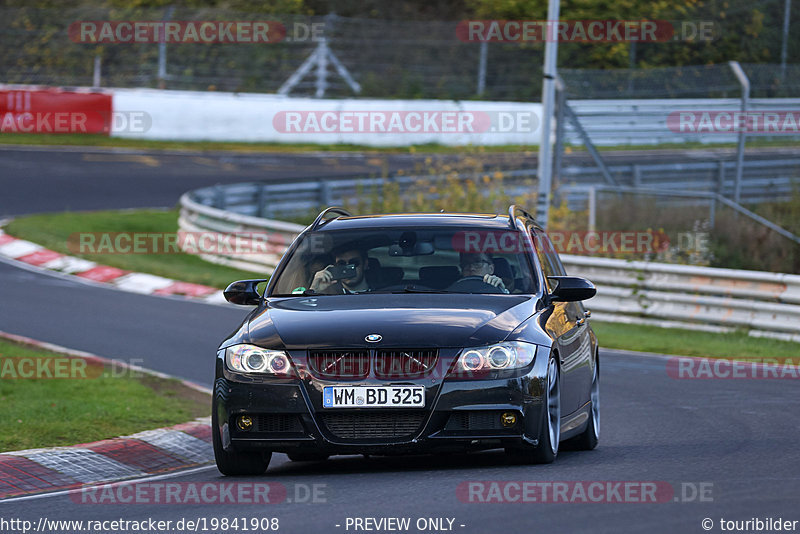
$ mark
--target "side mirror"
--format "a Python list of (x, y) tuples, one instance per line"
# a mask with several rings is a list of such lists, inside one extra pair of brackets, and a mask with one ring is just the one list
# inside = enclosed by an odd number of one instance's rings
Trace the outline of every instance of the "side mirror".
[(242, 280), (231, 283), (224, 291), (224, 297), (228, 302), (239, 305), (257, 305), (261, 302), (262, 296), (258, 293), (257, 288), (258, 284), (268, 281), (268, 279), (251, 279), (249, 280)]
[(549, 302), (559, 301), (560, 302), (570, 302), (587, 300), (596, 295), (596, 287), (588, 280), (580, 277), (566, 276), (550, 276), (549, 280), (557, 282), (556, 286), (548, 297)]

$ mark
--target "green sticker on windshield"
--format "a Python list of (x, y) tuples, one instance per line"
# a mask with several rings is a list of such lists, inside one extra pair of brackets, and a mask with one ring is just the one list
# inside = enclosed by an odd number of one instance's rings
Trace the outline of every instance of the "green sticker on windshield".
[(292, 294), (303, 294), (306, 290), (306, 288), (301, 286), (296, 288), (292, 291)]

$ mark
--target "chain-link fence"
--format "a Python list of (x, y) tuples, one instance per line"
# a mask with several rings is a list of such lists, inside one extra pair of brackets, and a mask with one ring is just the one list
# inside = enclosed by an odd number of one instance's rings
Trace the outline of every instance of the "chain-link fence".
[(728, 65), (709, 65), (703, 66), (667, 67), (644, 69), (615, 69), (611, 70), (589, 69), (560, 69), (559, 73), (565, 83), (567, 94), (570, 99), (616, 99), (671, 98), (735, 98), (741, 96), (741, 85)]
[[(479, 42), (464, 40), (458, 29), (465, 21), (397, 21), (360, 18), (283, 16), (174, 6), (162, 9), (106, 8), (35, 9), (31, 8), (0, 8), (0, 65), (5, 83), (84, 86), (134, 87), (276, 93), (321, 45), (309, 29), (318, 26), (332, 55), (360, 87), (360, 97), (475, 99), (528, 101), (540, 99), (544, 42)], [(786, 47), (789, 66), (780, 66), (784, 41), (782, 33), (783, 0), (734, 1), (716, 10), (706, 6), (693, 12), (692, 19), (664, 23), (672, 33), (669, 40), (656, 42), (562, 42), (559, 46), (559, 62), (572, 98), (602, 98), (738, 96), (739, 86), (726, 66), (688, 66), (675, 70), (659, 66), (690, 62), (706, 63), (740, 59), (753, 83), (752, 96), (800, 96), (800, 66), (791, 63), (800, 59), (800, 37), (788, 33)], [(286, 37), (270, 43), (112, 42), (94, 43), (70, 33), (80, 21), (266, 21), (278, 22), (286, 31)], [(333, 61), (315, 62), (292, 89), (291, 95), (317, 94), (322, 80), (326, 97), (352, 96), (354, 92)], [(759, 20), (757, 27), (742, 18), (749, 13)], [(622, 71), (614, 70), (628, 65), (638, 68)]]
[[(562, 68), (559, 72), (565, 83), (568, 97), (572, 99), (642, 99), (665, 98), (739, 98), (742, 94), (742, 87), (728, 64), (714, 65), (651, 68), (647, 69), (574, 69)], [(742, 67), (750, 82), (750, 97), (755, 98), (792, 97), (800, 96), (800, 65), (758, 64), (743, 64)]]
[[(445, 98), (466, 99), (481, 96), (491, 99), (529, 100), (539, 97), (543, 45), (526, 47), (515, 44), (491, 44), (484, 73), (486, 91), (478, 95), (481, 44), (460, 42), (456, 34), (457, 22), (408, 22), (334, 17), (273, 17), (268, 14), (259, 14), (176, 8), (169, 10), (68, 10), (61, 12), (22, 9), (5, 10), (0, 25), (0, 65), (5, 83), (88, 86), (94, 82), (95, 57), (99, 57), (101, 85), (115, 87), (163, 87), (174, 89), (275, 93), (319, 46), (319, 40), (312, 37), (310, 28), (321, 27), (330, 49), (361, 87), (360, 96), (398, 98)], [(287, 30), (287, 38), (274, 43), (110, 43), (96, 44), (73, 41), (68, 26), (81, 21), (108, 21), (221, 21), (266, 20), (278, 22)], [(353, 92), (329, 61), (327, 69), (325, 97), (353, 96)], [(292, 95), (314, 94), (317, 84), (316, 64), (313, 70), (293, 88)]]

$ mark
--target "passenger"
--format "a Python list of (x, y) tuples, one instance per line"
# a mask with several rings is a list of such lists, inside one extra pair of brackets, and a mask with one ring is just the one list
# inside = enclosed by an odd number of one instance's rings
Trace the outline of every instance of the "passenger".
[(336, 253), (333, 260), (336, 267), (343, 267), (350, 265), (355, 265), (355, 274), (350, 278), (337, 280), (331, 269), (335, 267), (331, 264), (315, 273), (310, 288), (318, 293), (335, 294), (346, 294), (367, 292), (372, 290), (367, 281), (365, 274), (367, 267), (367, 255), (365, 251), (354, 248), (349, 248)]

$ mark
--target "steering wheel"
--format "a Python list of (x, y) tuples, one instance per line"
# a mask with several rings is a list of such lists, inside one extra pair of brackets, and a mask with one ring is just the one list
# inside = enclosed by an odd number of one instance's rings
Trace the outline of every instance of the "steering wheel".
[(450, 285), (447, 289), (448, 291), (468, 293), (490, 293), (501, 294), (504, 292), (499, 288), (494, 286), (483, 281), (483, 276), (467, 276)]

